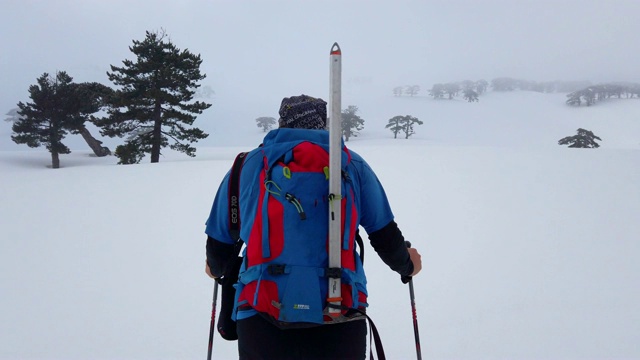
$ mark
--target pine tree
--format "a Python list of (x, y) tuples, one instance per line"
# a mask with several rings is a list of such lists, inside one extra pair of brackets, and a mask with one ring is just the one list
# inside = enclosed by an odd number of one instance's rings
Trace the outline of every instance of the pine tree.
[(420, 90), (420, 86), (418, 85), (407, 85), (405, 90), (405, 94), (406, 93), (413, 97), (413, 96), (417, 95)]
[(111, 82), (120, 87), (113, 96), (107, 117), (96, 121), (103, 135), (120, 137), (127, 136), (126, 143), (115, 150), (121, 164), (138, 163), (147, 152), (151, 155), (151, 163), (159, 162), (161, 149), (168, 146), (173, 149), (194, 157), (196, 149), (191, 144), (209, 136), (198, 128), (190, 127), (197, 117), (193, 114), (200, 114), (212, 105), (207, 103), (193, 100), (195, 92), (199, 86), (198, 82), (206, 77), (199, 69), (202, 62), (200, 55), (196, 55), (187, 50), (180, 50), (169, 40), (164, 31), (154, 33), (147, 31), (144, 41), (133, 41), (130, 51), (137, 56), (136, 61), (124, 60), (122, 67), (111, 66), (111, 72), (106, 72)]
[(463, 90), (463, 98), (469, 102), (477, 102), (479, 101), (478, 94), (477, 92), (470, 88)]
[(80, 115), (83, 119), (83, 123), (79, 125), (77, 129), (72, 130), (72, 133), (81, 135), (93, 151), (96, 156), (101, 157), (112, 154), (108, 147), (102, 146), (102, 142), (93, 137), (85, 125), (87, 121), (92, 122), (96, 119), (93, 115), (107, 106), (107, 102), (109, 98), (113, 93), (112, 89), (102, 84), (94, 82), (86, 82), (88, 83), (73, 84), (74, 88), (76, 101), (79, 107)]
[(256, 119), (257, 125), (257, 127), (263, 128), (263, 132), (266, 132), (270, 130), (276, 123), (277, 122), (275, 118), (271, 117), (260, 117)]
[(364, 121), (361, 117), (356, 114), (359, 110), (357, 106), (349, 105), (342, 113), (342, 133), (345, 138), (345, 141), (349, 141), (350, 136), (358, 137), (356, 136), (360, 133), (358, 132), (364, 128)]
[(394, 139), (396, 139), (399, 132), (402, 131), (401, 121), (403, 117), (401, 116), (396, 116), (392, 118), (390, 118), (388, 123), (385, 127), (385, 128), (389, 128), (393, 133), (394, 135)]
[(581, 104), (581, 94), (579, 91), (575, 91), (566, 95), (568, 98), (565, 102), (569, 105), (580, 106)]
[(577, 131), (577, 135), (572, 136), (563, 138), (558, 141), (558, 145), (565, 145), (569, 144), (569, 148), (597, 148), (600, 146), (595, 140), (603, 141), (591, 131), (580, 128)]
[(396, 116), (390, 119), (388, 124), (385, 126), (388, 128), (394, 133), (394, 138), (397, 138), (397, 134), (401, 131), (405, 133), (405, 140), (415, 133), (414, 124), (422, 125), (424, 123), (417, 118), (410, 115), (404, 116)]
[(70, 149), (62, 142), (68, 132), (79, 128), (84, 121), (80, 114), (81, 110), (75, 96), (74, 85), (70, 76), (65, 71), (57, 72), (55, 79), (51, 77), (48, 73), (44, 73), (37, 81), (38, 85), (30, 85), (29, 92), (32, 102), (26, 103), (18, 102), (18, 113), (19, 117), (12, 126), (13, 133), (11, 137), (16, 144), (25, 144), (30, 147), (36, 148), (44, 145), (51, 154), (52, 160), (52, 168), (56, 169), (60, 167), (59, 155), (71, 153)]
[(480, 95), (487, 91), (488, 85), (489, 85), (487, 81), (483, 79), (482, 79), (475, 82), (475, 91)]
[(433, 97), (435, 99), (439, 99), (443, 97), (445, 92), (445, 88), (443, 84), (434, 84), (431, 90), (429, 90), (429, 95)]
[(444, 93), (448, 94), (450, 100), (454, 98), (454, 96), (457, 96), (460, 90), (460, 85), (456, 83), (446, 83), (448, 84), (444, 84), (443, 91), (444, 89)]

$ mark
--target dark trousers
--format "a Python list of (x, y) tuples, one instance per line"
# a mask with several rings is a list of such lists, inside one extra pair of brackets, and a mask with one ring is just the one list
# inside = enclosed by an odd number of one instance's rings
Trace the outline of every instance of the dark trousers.
[(239, 358), (243, 360), (301, 359), (366, 359), (366, 335), (367, 329), (365, 320), (358, 320), (337, 324), (325, 325), (309, 328), (281, 330), (260, 315), (255, 315), (237, 322)]

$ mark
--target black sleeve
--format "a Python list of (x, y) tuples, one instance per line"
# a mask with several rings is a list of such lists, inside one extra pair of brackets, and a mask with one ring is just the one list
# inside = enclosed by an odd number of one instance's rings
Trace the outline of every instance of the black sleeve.
[(207, 263), (212, 274), (217, 277), (220, 277), (225, 274), (228, 266), (232, 265), (235, 259), (236, 251), (235, 245), (231, 244), (227, 244), (216, 240), (208, 235), (206, 246), (206, 251)]
[(370, 243), (383, 261), (386, 264), (393, 270), (404, 276), (408, 276), (412, 274), (414, 270), (413, 264), (411, 260), (402, 234), (395, 221), (391, 222), (379, 230), (369, 234)]

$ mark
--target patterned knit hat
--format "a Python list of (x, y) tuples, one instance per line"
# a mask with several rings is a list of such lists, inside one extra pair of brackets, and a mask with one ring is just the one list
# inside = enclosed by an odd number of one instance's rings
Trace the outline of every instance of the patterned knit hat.
[(319, 98), (315, 98), (302, 94), (303, 95), (284, 98), (282, 101), (279, 112), (280, 117), (279, 122), (279, 128), (322, 129), (326, 129), (327, 115), (326, 102)]

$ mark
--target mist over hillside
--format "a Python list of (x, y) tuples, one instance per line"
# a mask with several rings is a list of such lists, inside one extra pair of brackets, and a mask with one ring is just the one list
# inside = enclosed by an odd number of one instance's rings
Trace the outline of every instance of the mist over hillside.
[[(364, 128), (357, 137), (352, 137), (348, 143), (355, 144), (365, 140), (393, 140), (393, 135), (385, 126), (391, 118), (397, 115), (412, 115), (425, 122), (419, 127), (409, 141), (428, 141), (432, 143), (445, 144), (532, 147), (554, 147), (560, 138), (573, 134), (579, 128), (586, 128), (603, 138), (602, 147), (637, 149), (640, 144), (640, 107), (638, 98), (626, 99), (611, 98), (590, 107), (571, 107), (566, 104), (566, 93), (542, 93), (526, 91), (502, 92), (490, 91), (482, 95), (478, 103), (470, 103), (460, 98), (434, 100), (425, 93), (415, 96), (394, 97), (390, 90), (386, 92), (368, 90), (363, 87), (347, 85), (343, 92), (343, 106), (356, 105), (359, 109), (358, 114), (365, 120)], [(278, 117), (278, 110), (281, 98), (271, 94), (272, 104), (266, 105), (267, 100), (245, 103), (244, 99), (215, 97), (212, 108), (198, 117), (195, 124), (211, 135), (207, 138), (195, 144), (196, 148), (233, 146), (250, 147), (260, 143), (264, 134), (256, 125), (255, 119), (261, 116)], [(11, 140), (11, 123), (0, 121), (0, 150), (29, 150), (28, 146), (15, 144)], [(69, 135), (64, 141), (73, 151), (89, 149), (80, 135)], [(112, 149), (123, 143), (124, 139), (101, 137), (98, 128), (88, 125), (92, 133)], [(322, 97), (322, 94), (308, 94), (314, 96)]]

